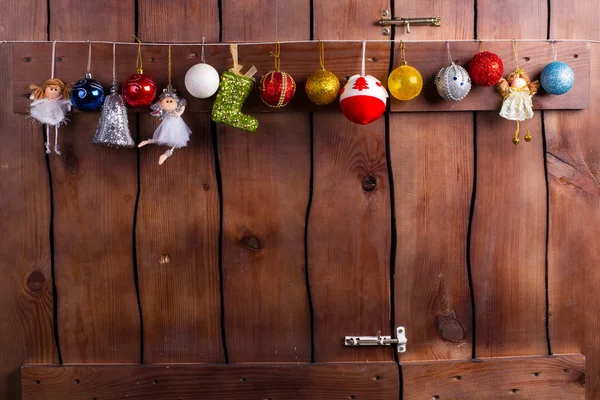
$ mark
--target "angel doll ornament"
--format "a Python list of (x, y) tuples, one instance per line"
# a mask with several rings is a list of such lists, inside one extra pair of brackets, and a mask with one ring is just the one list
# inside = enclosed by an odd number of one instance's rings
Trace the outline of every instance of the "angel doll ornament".
[(186, 147), (192, 132), (181, 117), (185, 110), (186, 100), (178, 96), (175, 89), (169, 86), (163, 92), (160, 96), (158, 101), (151, 105), (152, 112), (151, 115), (160, 118), (162, 121), (155, 131), (152, 139), (146, 140), (140, 143), (137, 147), (142, 147), (148, 144), (158, 144), (172, 147), (160, 156), (158, 165), (162, 165), (173, 153), (174, 149), (179, 148)]
[(503, 97), (503, 104), (500, 112), (500, 116), (517, 122), (517, 128), (512, 141), (516, 146), (519, 142), (519, 125), (521, 121), (525, 121), (527, 135), (524, 137), (527, 142), (531, 141), (531, 134), (527, 126), (527, 120), (533, 117), (534, 114), (532, 104), (532, 99), (539, 87), (539, 81), (532, 82), (528, 75), (522, 69), (518, 69), (507, 76), (509, 77), (502, 79), (497, 83), (496, 87)]
[(32, 92), (30, 96), (32, 102), (30, 105), (30, 118), (46, 126), (46, 140), (45, 145), (46, 153), (51, 153), (50, 146), (50, 127), (54, 126), (55, 134), (54, 150), (57, 155), (61, 155), (58, 144), (58, 127), (68, 122), (67, 114), (71, 109), (71, 104), (70, 100), (64, 100), (70, 98), (71, 85), (66, 85), (61, 79), (53, 78), (46, 81), (41, 87), (33, 84), (28, 87)]

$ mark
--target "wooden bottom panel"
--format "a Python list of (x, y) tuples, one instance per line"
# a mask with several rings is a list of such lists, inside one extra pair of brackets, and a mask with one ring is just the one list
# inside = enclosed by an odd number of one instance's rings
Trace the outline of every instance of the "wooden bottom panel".
[(489, 358), (466, 361), (402, 363), (404, 400), (429, 399), (530, 399), (559, 400), (576, 399), (583, 400), (585, 396), (585, 357), (579, 353), (571, 355), (506, 358)]
[(397, 400), (399, 396), (398, 367), (394, 362), (383, 363), (357, 364), (306, 364), (242, 365), (121, 365), (49, 366), (23, 366), (22, 371), (22, 386), (23, 400), (68, 400), (153, 399), (169, 400), (202, 399), (218, 400), (233, 399), (239, 400), (262, 399), (277, 400), (292, 399), (359, 399)]

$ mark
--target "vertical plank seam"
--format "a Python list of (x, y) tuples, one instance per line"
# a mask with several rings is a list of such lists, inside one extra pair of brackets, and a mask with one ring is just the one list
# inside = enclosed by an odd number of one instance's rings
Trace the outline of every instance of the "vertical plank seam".
[(134, 0), (134, 31), (136, 36), (139, 37), (139, 5), (138, 0)]
[(474, 0), (474, 23), (473, 27), (474, 31), (474, 39), (477, 40), (478, 38), (478, 0)]
[[(55, 252), (54, 229), (54, 201), (53, 178), (50, 162), (50, 155), (46, 153), (45, 158), (47, 172), (48, 178), (50, 207), (49, 230), (50, 271), (51, 272), (52, 286), (53, 328), (53, 334), (57, 353), (58, 363), (63, 364), (62, 355), (59, 338), (58, 317), (58, 299), (55, 274), (56, 265), (55, 264)], [(47, 0), (47, 40), (50, 41), (50, 0)], [(44, 140), (44, 127), (42, 124), (41, 131), (41, 139)], [(11, 47), (11, 57), (12, 55), (12, 45)]]
[(471, 256), (472, 248), (472, 237), (473, 219), (475, 210), (477, 181), (477, 112), (473, 112), (473, 124), (472, 128), (473, 134), (473, 170), (472, 189), (467, 232), (466, 256), (467, 266), (467, 273), (471, 304), (472, 309), (471, 320), (472, 350), (472, 358), (476, 359), (476, 324), (477, 320), (476, 315), (476, 305), (472, 272), (472, 261)]
[(223, 261), (223, 192), (221, 171), (218, 151), (217, 134), (217, 130), (216, 123), (211, 119), (210, 124), (211, 130), (214, 159), (215, 177), (217, 185), (219, 208), (219, 223), (218, 246), (218, 260), (220, 304), (220, 323), (221, 337), (224, 359), (225, 363), (229, 363), (228, 349), (227, 346), (225, 326), (225, 305), (224, 284)]
[(222, 42), (223, 35), (223, 31), (222, 26), (223, 26), (222, 21), (222, 0), (217, 0), (218, 20), (218, 27), (219, 31), (218, 40), (220, 42)]
[(550, 39), (551, 29), (551, 0), (547, 0), (547, 39)]
[[(390, 333), (392, 336), (396, 329), (396, 321), (395, 314), (396, 310), (395, 301), (395, 280), (397, 249), (397, 237), (394, 178), (392, 165), (390, 139), (390, 119), (391, 103), (389, 100), (386, 105), (386, 111), (384, 116), (385, 138), (385, 148), (388, 177), (390, 209), (390, 250), (389, 273), (390, 323)], [(391, 350), (394, 356), (394, 360), (396, 364), (398, 373), (398, 386), (399, 390), (398, 395), (399, 400), (403, 400), (403, 375), (398, 353), (395, 346), (391, 346)], [(395, 27), (392, 27), (389, 44), (390, 48), (389, 64), (388, 69), (388, 77), (394, 69), (395, 31)], [(390, 8), (391, 12), (395, 12), (395, 0), (390, 0)]]
[[(137, 252), (137, 223), (139, 206), (139, 202), (141, 194), (141, 176), (140, 149), (136, 147), (136, 197), (134, 205), (132, 239), (132, 259), (133, 277), (139, 318), (140, 334), (140, 364), (144, 364), (144, 340), (143, 317), (141, 302), (139, 279), (139, 270)], [(139, 142), (140, 132), (140, 114), (136, 113), (136, 142)]]
[(541, 110), (541, 131), (542, 135), (543, 157), (545, 184), (546, 215), (545, 250), (545, 305), (546, 309), (545, 318), (545, 329), (547, 345), (547, 351), (549, 355), (553, 355), (552, 351), (550, 337), (550, 305), (549, 282), (549, 238), (550, 218), (550, 196), (548, 172), (547, 157), (547, 148), (545, 126), (545, 114), (543, 110)]
[(314, 328), (314, 310), (310, 282), (308, 246), (308, 240), (309, 220), (313, 197), (314, 162), (314, 116), (311, 111), (309, 114), (309, 131), (310, 153), (309, 180), (308, 200), (305, 218), (304, 237), (304, 264), (305, 282), (307, 294), (308, 309), (310, 321), (310, 337), (311, 359), (311, 363), (315, 363)]

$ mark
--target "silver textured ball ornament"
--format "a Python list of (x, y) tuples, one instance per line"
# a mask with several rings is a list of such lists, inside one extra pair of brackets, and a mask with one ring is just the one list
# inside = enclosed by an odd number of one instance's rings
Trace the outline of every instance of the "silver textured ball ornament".
[(441, 69), (435, 76), (435, 84), (438, 92), (442, 98), (448, 101), (459, 101), (465, 98), (471, 89), (471, 80), (467, 71), (462, 67), (456, 64), (452, 64)]

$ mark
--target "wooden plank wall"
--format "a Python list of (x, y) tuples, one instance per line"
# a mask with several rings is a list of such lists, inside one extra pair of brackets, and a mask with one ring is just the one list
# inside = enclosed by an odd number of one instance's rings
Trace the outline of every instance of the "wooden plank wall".
[[(0, 113), (0, 187), (5, 195), (0, 203), (6, 239), (0, 245), (0, 398), (18, 399), (20, 364), (122, 363), (391, 362), (396, 358), (391, 348), (344, 348), (340, 338), (348, 334), (371, 335), (404, 324), (409, 336), (408, 352), (398, 358), (402, 362), (581, 352), (587, 356), (587, 399), (600, 398), (599, 276), (598, 267), (600, 141), (596, 134), (600, 97), (592, 89), (589, 107), (583, 111), (538, 112), (530, 125), (534, 141), (514, 146), (510, 140), (515, 126), (492, 112), (393, 113), (366, 127), (351, 124), (339, 113), (277, 113), (260, 116), (260, 130), (252, 135), (211, 123), (207, 114), (184, 114), (193, 132), (189, 148), (179, 150), (160, 168), (155, 162), (164, 149), (151, 146), (135, 151), (102, 150), (89, 147), (98, 114), (79, 115), (61, 131), (62, 157), (44, 156), (42, 131), (6, 106)], [(381, 39), (380, 28), (371, 25), (382, 9), (394, 7), (396, 16), (442, 16), (441, 28), (413, 27), (411, 35), (397, 28), (394, 39), (549, 38), (599, 39), (599, 0), (586, 0), (574, 8), (567, 0), (502, 1), (476, 0), (348, 0), (242, 1), (192, 0), (176, 4), (163, 0), (108, 0), (95, 4), (81, 0), (9, 0), (0, 16), (0, 40), (132, 40), (135, 32), (145, 41), (260, 41), (308, 39)], [(158, 122), (146, 114), (129, 119), (137, 140), (149, 138)], [(0, 43), (0, 82), (10, 89), (11, 46)], [(375, 63), (399, 65), (398, 46), (367, 64), (367, 74)], [(600, 84), (598, 45), (592, 44), (591, 87)], [(1, 97), (11, 105), (13, 95), (9, 89)], [(511, 60), (506, 60), (506, 70), (515, 68)], [(525, 53), (519, 61), (526, 68)]]

